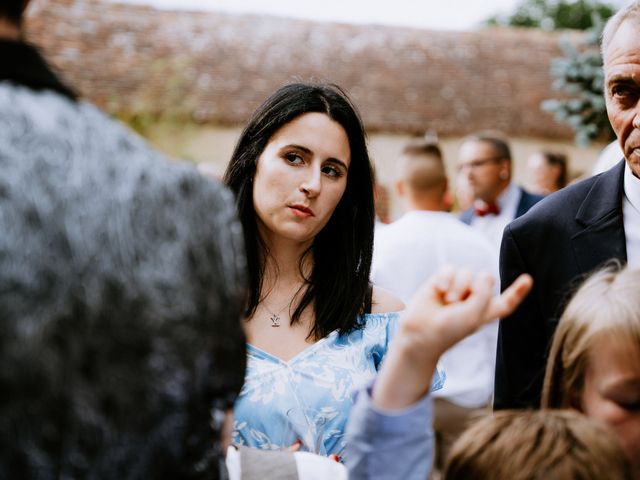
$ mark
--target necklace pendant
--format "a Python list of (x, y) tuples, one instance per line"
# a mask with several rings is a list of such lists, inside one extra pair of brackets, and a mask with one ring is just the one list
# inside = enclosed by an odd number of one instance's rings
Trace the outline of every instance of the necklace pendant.
[(270, 318), (272, 324), (270, 325), (273, 327), (280, 327), (280, 319), (279, 315), (275, 314), (273, 314)]

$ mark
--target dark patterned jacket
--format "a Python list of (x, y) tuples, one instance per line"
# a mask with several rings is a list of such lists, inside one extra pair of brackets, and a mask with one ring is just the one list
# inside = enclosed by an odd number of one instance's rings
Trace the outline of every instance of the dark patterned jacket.
[(240, 325), (245, 273), (243, 240), (230, 192), (198, 174), (194, 168), (167, 160), (130, 131), (75, 95), (55, 77), (34, 48), (14, 42), (0, 42), (0, 185), (0, 432), (0, 478), (80, 479), (217, 478), (215, 443), (219, 415), (212, 417), (212, 407), (229, 408), (243, 383), (245, 363), (245, 339)]

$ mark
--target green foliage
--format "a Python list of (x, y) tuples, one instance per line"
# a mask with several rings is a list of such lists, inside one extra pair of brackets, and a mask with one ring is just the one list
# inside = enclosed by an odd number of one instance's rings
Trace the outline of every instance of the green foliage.
[(485, 22), (489, 25), (496, 25), (522, 27), (541, 28), (545, 30), (575, 29), (586, 30), (595, 26), (594, 18), (609, 18), (615, 11), (615, 7), (607, 3), (596, 0), (579, 0), (575, 1), (555, 0), (521, 0), (513, 14), (505, 16), (493, 16)]
[(608, 3), (595, 0), (579, 0), (575, 1), (557, 0), (521, 0), (512, 15), (491, 17), (486, 23), (492, 25), (539, 28), (546, 30), (578, 29), (585, 31), (585, 43), (579, 47), (564, 38), (561, 42), (561, 47), (565, 56), (552, 60), (551, 73), (554, 79), (554, 88), (562, 93), (561, 98), (543, 101), (542, 108), (553, 113), (558, 121), (569, 124), (575, 132), (575, 141), (580, 145), (585, 145), (596, 139), (608, 140), (614, 137), (607, 117), (603, 91), (603, 80), (602, 61), (599, 49), (599, 41), (605, 20), (615, 13), (616, 8)]
[(594, 26), (586, 30), (586, 45), (580, 49), (565, 39), (560, 42), (565, 56), (553, 60), (551, 66), (551, 72), (554, 79), (554, 88), (564, 93), (567, 98), (563, 99), (551, 99), (543, 102), (542, 108), (547, 111), (553, 112), (556, 119), (561, 122), (567, 123), (574, 129), (576, 144), (585, 145), (596, 139), (612, 140), (614, 136), (607, 117), (604, 95), (604, 78), (602, 68), (602, 60), (599, 48), (599, 40), (604, 24), (603, 20), (594, 15)]
[(161, 95), (154, 95), (154, 92), (150, 92), (146, 95), (140, 95), (133, 104), (123, 106), (121, 100), (114, 97), (109, 100), (106, 109), (141, 135), (147, 137), (155, 126), (161, 124), (187, 124), (194, 121), (194, 114), (197, 104), (193, 89), (193, 83), (189, 75), (191, 71), (192, 61), (186, 58), (156, 59), (151, 63), (148, 72), (149, 78), (161, 77), (164, 87)]

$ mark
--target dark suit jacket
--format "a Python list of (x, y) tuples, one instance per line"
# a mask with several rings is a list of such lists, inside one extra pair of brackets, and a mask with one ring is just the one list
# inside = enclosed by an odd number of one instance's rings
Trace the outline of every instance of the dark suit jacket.
[[(517, 207), (515, 219), (523, 215), (534, 205), (544, 197), (536, 195), (528, 192), (520, 187), (519, 187), (522, 193), (520, 200)], [(461, 213), (459, 218), (464, 224), (470, 225), (472, 220), (475, 216), (474, 209), (467, 209)]]
[(503, 237), (500, 258), (500, 270), (502, 290), (511, 284), (520, 273), (532, 274), (534, 281), (533, 290), (512, 315), (501, 320), (498, 341), (494, 408), (507, 408), (534, 407), (539, 405), (548, 348), (559, 317), (568, 297), (585, 275), (612, 259), (626, 262), (626, 244), (623, 224), (622, 207), (624, 160), (610, 170), (550, 195), (533, 207), (529, 212), (506, 227)]

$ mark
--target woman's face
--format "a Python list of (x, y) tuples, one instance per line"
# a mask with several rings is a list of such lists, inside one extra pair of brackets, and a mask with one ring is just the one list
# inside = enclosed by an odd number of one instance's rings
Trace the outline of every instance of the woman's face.
[(262, 238), (269, 244), (279, 240), (292, 240), (299, 243), (310, 243), (328, 222), (345, 190), (350, 162), (350, 150), (348, 137), (342, 126), (324, 114), (315, 112), (301, 115), (283, 126), (272, 136), (258, 160), (253, 185), (253, 201)]
[(582, 409), (586, 415), (600, 420), (612, 427), (620, 439), (624, 449), (633, 466), (635, 478), (640, 478), (640, 353), (630, 345), (626, 348), (618, 342), (602, 339), (595, 345), (594, 353), (590, 355), (585, 376), (584, 388), (582, 396)]
[(551, 165), (543, 154), (535, 154), (528, 158), (528, 164), (529, 176), (532, 181), (531, 190), (538, 194), (547, 195), (556, 191), (557, 191), (558, 178), (560, 175), (560, 168), (556, 165)]

